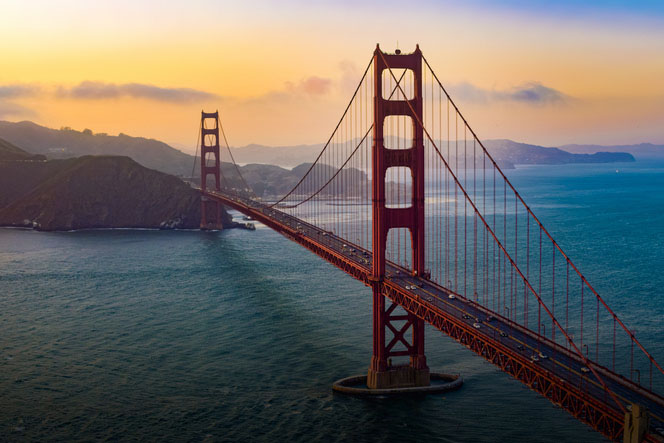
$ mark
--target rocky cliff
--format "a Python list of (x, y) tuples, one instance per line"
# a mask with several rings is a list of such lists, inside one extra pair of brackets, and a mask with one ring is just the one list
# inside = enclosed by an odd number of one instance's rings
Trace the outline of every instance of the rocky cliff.
[[(43, 161), (0, 161), (0, 226), (24, 226), (42, 230), (66, 230), (91, 228), (198, 228), (200, 218), (200, 200), (197, 192), (177, 177), (143, 167), (128, 157), (114, 156), (86, 156), (72, 159)], [(233, 226), (229, 215), (224, 212), (223, 220), (225, 227)]]
[(111, 135), (100, 133), (94, 134), (89, 130), (77, 131), (70, 128), (52, 129), (27, 121), (17, 123), (0, 121), (0, 137), (32, 153), (44, 155), (50, 159), (69, 158), (87, 155), (113, 155), (128, 156), (144, 166), (170, 174), (184, 176), (191, 174), (194, 158), (160, 141), (141, 137), (133, 137), (125, 134)]

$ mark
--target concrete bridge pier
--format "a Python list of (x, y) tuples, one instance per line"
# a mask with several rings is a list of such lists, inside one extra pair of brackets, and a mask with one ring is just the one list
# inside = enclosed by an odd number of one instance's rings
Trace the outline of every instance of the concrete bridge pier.
[[(375, 281), (373, 287), (373, 354), (367, 377), (367, 386), (371, 389), (388, 389), (430, 386), (430, 373), (424, 353), (424, 321), (409, 313), (405, 312), (401, 313), (397, 312), (398, 305), (392, 303), (386, 308), (386, 299), (381, 290), (382, 281)], [(411, 361), (407, 364), (392, 364), (392, 357), (408, 356)], [(386, 333), (389, 329), (392, 333), (392, 339), (386, 344)], [(410, 343), (406, 336), (409, 330), (413, 332)], [(398, 344), (403, 350), (395, 349)]]
[(623, 438), (623, 443), (640, 443), (644, 441), (650, 425), (650, 418), (647, 409), (643, 406), (636, 404), (632, 404), (630, 409), (625, 414), (625, 420)]

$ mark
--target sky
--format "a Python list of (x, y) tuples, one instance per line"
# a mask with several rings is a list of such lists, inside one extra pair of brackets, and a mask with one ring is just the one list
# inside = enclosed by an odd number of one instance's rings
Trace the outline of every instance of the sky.
[(275, 146), (322, 143), (331, 134), (377, 44), (389, 52), (398, 47), (409, 53), (417, 43), (481, 139), (505, 138), (548, 146), (576, 143), (619, 144), (648, 142), (664, 144), (664, 1), (462, 1), (317, 1), (313, 0), (249, 1), (58, 0), (4, 0), (0, 1), (0, 120), (30, 120), (46, 126), (157, 138), (188, 152), (195, 148), (201, 110), (219, 110), (231, 146), (255, 143)]

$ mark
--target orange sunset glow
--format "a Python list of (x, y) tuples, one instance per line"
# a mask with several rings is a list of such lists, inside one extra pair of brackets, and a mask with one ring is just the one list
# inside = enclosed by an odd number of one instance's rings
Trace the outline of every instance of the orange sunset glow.
[[(415, 9), (389, 2), (367, 2), (356, 5), (349, 2), (153, 2), (11, 1), (3, 3), (0, 36), (4, 42), (0, 75), (0, 119), (12, 121), (31, 120), (42, 125), (157, 138), (186, 151), (193, 151), (200, 109), (219, 109), (234, 147), (254, 143), (273, 145), (320, 143), (328, 136), (377, 44), (386, 49), (412, 50), (417, 42), (482, 138), (507, 138), (539, 144), (664, 142), (661, 128), (664, 115), (664, 18), (645, 7), (603, 8), (600, 3), (584, 7), (564, 2), (555, 8), (537, 2), (526, 8), (482, 2), (423, 2)], [(529, 100), (514, 99), (514, 94), (522, 90), (548, 93)]]

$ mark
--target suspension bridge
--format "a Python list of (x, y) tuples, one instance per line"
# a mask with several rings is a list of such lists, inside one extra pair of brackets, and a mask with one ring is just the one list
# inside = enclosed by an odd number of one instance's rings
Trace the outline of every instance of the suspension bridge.
[[(232, 156), (218, 113), (202, 113), (200, 132), (201, 229), (220, 228), (221, 205), (232, 208), (260, 222), (311, 251), (371, 288), (373, 300), (373, 351), (366, 382), (370, 389), (429, 385), (430, 377), (424, 349), (424, 324), (430, 324), (615, 442), (664, 441), (664, 398), (656, 392), (664, 387), (664, 369), (603, 299), (542, 224), (474, 132), (420, 50), (408, 54), (384, 52), (377, 46), (351, 99), (325, 146), (297, 184), (283, 196), (270, 199), (257, 197), (245, 181)], [(220, 153), (220, 131), (231, 159), (222, 165)]]

